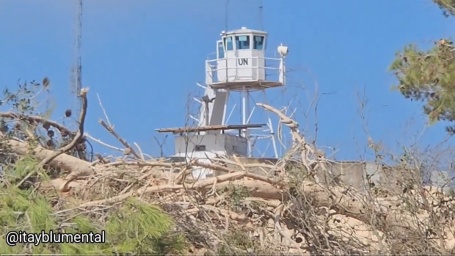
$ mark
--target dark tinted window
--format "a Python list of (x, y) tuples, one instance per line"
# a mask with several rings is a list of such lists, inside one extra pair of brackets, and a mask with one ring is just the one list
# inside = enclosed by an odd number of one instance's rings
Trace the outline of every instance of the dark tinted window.
[(254, 49), (261, 50), (263, 49), (264, 45), (264, 36), (254, 36)]
[(246, 49), (250, 49), (250, 36), (244, 35), (240, 36), (236, 36), (236, 46), (237, 50)]

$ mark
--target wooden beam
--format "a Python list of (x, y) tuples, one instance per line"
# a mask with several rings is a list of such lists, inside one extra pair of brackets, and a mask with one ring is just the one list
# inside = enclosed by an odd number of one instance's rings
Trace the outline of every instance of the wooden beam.
[(266, 124), (248, 124), (246, 125), (216, 125), (208, 126), (190, 127), (168, 128), (156, 129), (156, 131), (161, 132), (171, 132), (175, 134), (179, 133), (192, 132), (210, 131), (217, 130), (225, 131), (226, 130), (239, 130), (251, 128), (258, 128), (266, 126)]

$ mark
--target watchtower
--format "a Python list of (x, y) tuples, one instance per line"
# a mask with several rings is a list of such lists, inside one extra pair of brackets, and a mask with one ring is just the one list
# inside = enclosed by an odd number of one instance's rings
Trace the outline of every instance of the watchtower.
[[(266, 88), (282, 86), (284, 83), (284, 64), (283, 60), (288, 51), (286, 46), (279, 46), (279, 50), (282, 58), (269, 58), (265, 57), (265, 53), (267, 40), (267, 33), (263, 31), (247, 29), (245, 26), (240, 29), (221, 33), (221, 40), (217, 40), (217, 59), (206, 61), (206, 84), (215, 89), (224, 89), (233, 91), (256, 90), (261, 90)], [(271, 79), (267, 79), (267, 75), (279, 75), (275, 80)]]
[[(160, 132), (171, 132), (177, 135), (175, 139), (175, 157), (196, 158), (204, 162), (210, 162), (210, 158), (218, 156), (228, 156), (236, 155), (246, 157), (251, 157), (251, 146), (249, 129), (264, 127), (268, 125), (271, 131), (270, 119), (268, 124), (249, 124), (249, 105), (250, 93), (257, 91), (263, 91), (270, 88), (279, 87), (285, 85), (285, 69), (284, 60), (288, 53), (288, 47), (281, 45), (277, 48), (280, 58), (269, 58), (265, 56), (268, 34), (264, 31), (254, 30), (243, 27), (241, 29), (230, 31), (222, 31), (220, 39), (216, 41), (216, 58), (206, 60), (205, 67), (206, 76), (204, 85), (199, 85), (205, 89), (204, 97), (196, 100), (201, 104), (197, 127), (186, 127), (178, 128), (156, 129)], [(241, 108), (241, 124), (227, 125), (227, 113), (229, 96), (233, 93), (241, 93), (242, 97)], [(210, 170), (198, 169), (195, 176), (204, 177), (212, 172)], [(276, 155), (276, 147), (272, 130), (273, 147)]]

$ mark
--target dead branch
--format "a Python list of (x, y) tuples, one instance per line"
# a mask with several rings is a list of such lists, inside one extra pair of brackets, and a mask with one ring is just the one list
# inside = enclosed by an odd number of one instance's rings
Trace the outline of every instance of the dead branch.
[(118, 161), (109, 163), (103, 165), (103, 167), (109, 167), (126, 166), (145, 167), (143, 166), (156, 167), (183, 167), (189, 164), (182, 162), (170, 163), (166, 162), (154, 161), (131, 161), (125, 162), (127, 161)]
[(56, 122), (51, 120), (48, 120), (40, 116), (34, 116), (22, 115), (17, 113), (9, 112), (0, 112), (0, 117), (7, 118), (15, 120), (19, 120), (28, 122), (29, 123), (34, 123), (39, 124), (37, 123), (45, 124), (45, 123), (49, 124), (49, 126), (53, 127), (60, 131), (61, 133), (70, 135), (74, 136), (76, 133), (69, 130), (67, 128)]
[(82, 99), (82, 108), (79, 119), (78, 130), (76, 134), (70, 143), (59, 149), (51, 153), (44, 158), (40, 162), (34, 170), (24, 177), (17, 185), (18, 187), (46, 164), (58, 156), (70, 150), (75, 147), (77, 143), (79, 143), (84, 133), (84, 126), (87, 108), (88, 106), (87, 96), (88, 88), (82, 88), (79, 97), (83, 98)]
[(286, 162), (290, 160), (290, 156), (294, 153), (299, 152), (301, 153), (301, 159), (303, 163), (306, 168), (316, 179), (318, 182), (318, 177), (314, 175), (313, 171), (318, 167), (324, 171), (328, 171), (324, 163), (325, 159), (325, 154), (322, 150), (318, 150), (314, 147), (305, 141), (305, 139), (301, 134), (300, 136), (299, 126), (297, 122), (271, 106), (261, 103), (257, 103), (258, 106), (260, 106), (266, 110), (276, 114), (280, 119), (280, 123), (283, 123), (290, 128), (293, 141), (293, 146), (288, 154), (288, 156), (283, 159)]
[(121, 152), (123, 152), (123, 149), (110, 145), (104, 142), (99, 139), (97, 139), (91, 136), (89, 133), (85, 132), (84, 136), (89, 139), (94, 141), (101, 145), (114, 150)]
[(123, 145), (124, 145), (126, 149), (128, 149), (131, 153), (133, 155), (138, 159), (142, 159), (142, 157), (138, 154), (136, 152), (124, 139), (120, 137), (110, 125), (106, 124), (103, 120), (99, 120), (99, 123), (110, 133)]
[(59, 155), (65, 152), (67, 152), (75, 147), (78, 142), (79, 144), (84, 132), (85, 119), (86, 115), (88, 106), (87, 94), (89, 90), (88, 88), (82, 88), (79, 96), (82, 100), (82, 104), (80, 116), (78, 122), (78, 129), (75, 136), (70, 143), (66, 145), (60, 149), (55, 151), (56, 152), (42, 160), (38, 166), (39, 168), (47, 163)]
[(305, 142), (304, 138), (300, 135), (299, 126), (297, 122), (292, 119), (288, 117), (278, 110), (266, 104), (261, 103), (257, 103), (256, 105), (261, 107), (268, 111), (269, 111), (275, 114), (280, 118), (280, 122), (284, 124), (290, 128), (291, 129), (291, 133), (294, 143), (299, 144), (305, 143)]
[(113, 127), (113, 126), (110, 121), (106, 111), (103, 105), (98, 93), (97, 92), (97, 96), (99, 104), (103, 112), (104, 116), (106, 118), (107, 124), (108, 122), (109, 127)]

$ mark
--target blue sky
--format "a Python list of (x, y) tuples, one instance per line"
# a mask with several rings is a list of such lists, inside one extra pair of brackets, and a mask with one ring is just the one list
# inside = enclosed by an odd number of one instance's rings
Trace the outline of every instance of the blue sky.
[[(116, 146), (121, 145), (96, 122), (104, 116), (95, 97), (98, 92), (117, 132), (130, 142), (138, 142), (146, 153), (156, 155), (161, 153), (153, 137), (163, 139), (164, 135), (154, 132), (156, 128), (184, 126), (189, 95), (201, 93), (195, 83), (204, 81), (204, 62), (208, 54), (214, 52), (219, 33), (226, 28), (226, 13), (228, 13), (228, 29), (236, 29), (244, 26), (255, 29), (263, 28), (269, 33), (268, 52), (273, 58), (277, 44), (283, 43), (289, 46), (290, 52), (287, 61), (287, 68), (294, 71), (289, 73), (288, 87), (268, 92), (269, 103), (277, 107), (285, 106), (289, 103), (298, 109), (295, 115), (306, 135), (315, 137), (314, 116), (305, 117), (304, 113), (308, 107), (316, 85), (321, 95), (318, 108), (318, 143), (321, 147), (330, 146), (337, 148), (337, 159), (359, 159), (368, 140), (358, 114), (359, 104), (355, 94), (364, 90), (367, 103), (368, 132), (374, 140), (381, 141), (390, 151), (399, 150), (399, 144), (411, 144), (426, 122), (420, 104), (409, 101), (389, 88), (396, 82), (387, 69), (397, 51), (407, 44), (413, 42), (427, 47), (436, 39), (453, 35), (454, 20), (443, 16), (438, 7), (429, 0), (375, 1), (348, 0), (344, 1), (262, 0), (229, 0), (227, 12), (225, 0), (132, 0), (128, 1), (112, 0), (85, 1), (84, 3), (82, 41), (83, 86), (90, 87), (89, 106), (86, 129), (91, 135)], [(70, 87), (71, 69), (74, 59), (77, 2), (42, 0), (0, 0), (0, 86), (13, 88), (19, 80), (40, 80), (46, 76), (51, 79), (53, 96), (58, 104), (53, 118), (61, 118), (65, 109), (75, 106)], [(445, 135), (442, 124), (432, 126), (419, 142), (422, 147), (439, 142)], [(165, 149), (166, 154), (173, 154), (172, 139), (167, 139)], [(109, 155), (112, 150), (96, 146), (96, 150)], [(263, 2), (262, 25), (258, 6)]]

